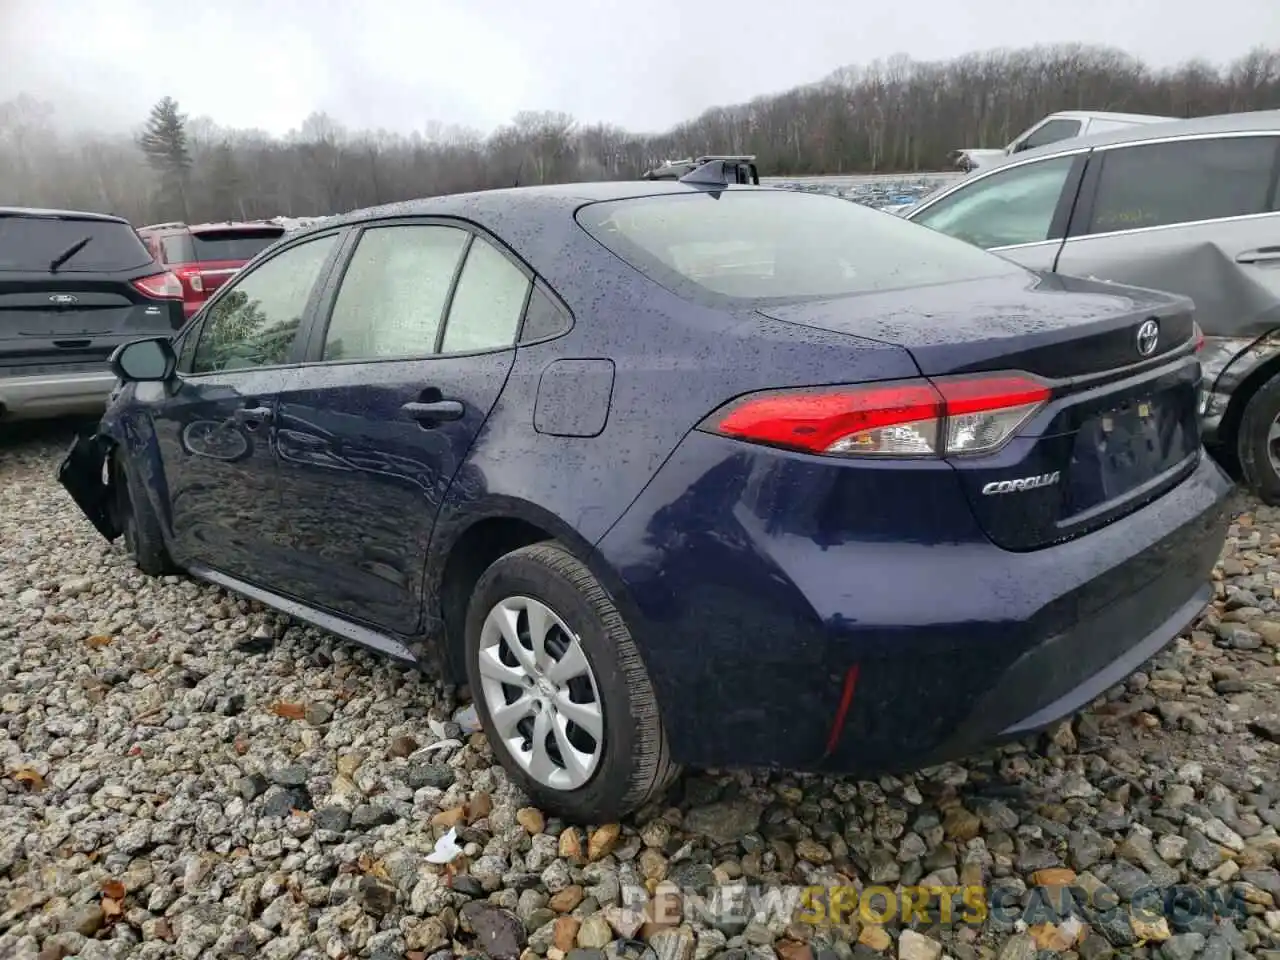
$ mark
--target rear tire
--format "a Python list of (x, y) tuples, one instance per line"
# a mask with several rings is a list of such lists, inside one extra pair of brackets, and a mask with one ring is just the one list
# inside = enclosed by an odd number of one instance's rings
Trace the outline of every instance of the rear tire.
[[(478, 580), (468, 610), (465, 641), (468, 679), (478, 714), (497, 758), (516, 783), (545, 811), (577, 823), (612, 822), (659, 797), (680, 772), (671, 760), (652, 685), (628, 629), (608, 593), (583, 563), (557, 543), (546, 542), (520, 548), (494, 562)], [(542, 753), (535, 752), (534, 722), (543, 721)], [(597, 708), (600, 720), (598, 738), (588, 731)], [(545, 638), (546, 656), (537, 658), (538, 636)], [(572, 750), (577, 762), (565, 761), (561, 745)], [(510, 637), (517, 636), (522, 650), (513, 652)], [(567, 665), (571, 659), (583, 664), (578, 673)]]
[(140, 571), (151, 576), (161, 576), (178, 572), (178, 568), (168, 553), (158, 520), (147, 497), (128, 466), (125, 458), (117, 449), (112, 458), (113, 481), (116, 493), (117, 519), (122, 530), (126, 548)]
[(1246, 486), (1268, 505), (1280, 505), (1280, 416), (1280, 375), (1265, 382), (1249, 399), (1243, 412), (1238, 433), (1237, 450), (1241, 473)]

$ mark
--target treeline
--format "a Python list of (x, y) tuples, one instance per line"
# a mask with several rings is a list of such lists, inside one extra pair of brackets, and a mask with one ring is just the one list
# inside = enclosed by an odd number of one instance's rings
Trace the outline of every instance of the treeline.
[(1193, 62), (1160, 71), (1112, 48), (1070, 45), (977, 53), (947, 62), (914, 62), (906, 56), (837, 71), (820, 82), (735, 106), (716, 108), (661, 135), (638, 134), (608, 124), (580, 125), (563, 112), (525, 112), (491, 135), (440, 126), (407, 134), (345, 130), (323, 114), (313, 114), (287, 137), (223, 128), (208, 118), (187, 118), (169, 97), (157, 104), (141, 130), (130, 136), (60, 136), (53, 131), (53, 107), (29, 95), (0, 104), (0, 203), (115, 211), (138, 224), (165, 219), (211, 220), (328, 214), (406, 198), (519, 184), (634, 177), (664, 160), (704, 152), (755, 153), (762, 173), (790, 175), (942, 170), (949, 152), (960, 147), (998, 147), (1050, 111), (1088, 108), (1184, 117), (1280, 107), (1280, 50), (1258, 49), (1228, 65)]

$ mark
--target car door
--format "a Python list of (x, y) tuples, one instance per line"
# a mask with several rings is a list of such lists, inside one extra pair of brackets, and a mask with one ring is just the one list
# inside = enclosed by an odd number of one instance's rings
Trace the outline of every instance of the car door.
[(420, 625), (425, 557), (439, 506), (503, 388), (514, 359), (516, 336), (532, 286), (529, 273), (497, 242), (456, 221), (412, 221), (371, 225), (353, 238), (345, 271), (331, 282), (327, 314), (313, 331), (307, 374), (281, 394), (278, 426), (281, 489), (291, 533), (288, 593), (302, 600), (393, 633), (410, 634)]
[(1058, 272), (1133, 284), (1188, 295), (1195, 301), (1199, 325), (1208, 336), (1258, 336), (1280, 323), (1280, 213), (1276, 213), (1276, 176), (1280, 135), (1268, 134), (1202, 136), (1098, 148), (1082, 185), (1080, 201), (1055, 266)]
[(305, 323), (340, 235), (332, 233), (290, 246), (227, 286), (180, 339), (177, 385), (139, 384), (137, 396), (153, 425), (168, 494), (172, 547), (184, 563), (207, 567), (243, 579), (269, 585), (281, 561), (284, 540), (272, 427), (278, 390), (303, 357)]
[(1013, 163), (967, 180), (905, 214), (907, 219), (997, 253), (1030, 268), (1051, 270), (1059, 251), (1086, 162), (1087, 151), (1076, 151)]

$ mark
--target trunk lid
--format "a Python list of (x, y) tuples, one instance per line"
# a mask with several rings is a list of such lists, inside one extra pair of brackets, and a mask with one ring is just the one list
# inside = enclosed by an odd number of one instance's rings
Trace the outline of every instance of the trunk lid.
[[(763, 313), (779, 319), (904, 346), (927, 377), (1015, 370), (1039, 376), (1053, 389), (1051, 398), (1002, 449), (991, 455), (950, 459), (980, 524), (994, 543), (1011, 550), (1029, 550), (1060, 542), (1100, 527), (1161, 496), (1194, 469), (1201, 451), (1196, 405), (1200, 375), (1191, 302), (1185, 298), (1097, 281), (1033, 273), (763, 309)], [(1145, 353), (1139, 349), (1139, 330), (1147, 347), (1153, 323), (1156, 343)]]

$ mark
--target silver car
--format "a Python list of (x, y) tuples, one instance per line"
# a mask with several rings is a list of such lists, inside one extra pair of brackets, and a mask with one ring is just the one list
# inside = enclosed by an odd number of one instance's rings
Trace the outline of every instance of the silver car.
[(905, 218), (988, 249), (1030, 268), (1148, 287), (1192, 297), (1206, 342), (1201, 355), (1204, 377), (1200, 406), (1206, 445), (1268, 504), (1280, 505), (1280, 197), (1280, 111), (1264, 111), (1132, 127), (1027, 150), (932, 195), (904, 213)]

